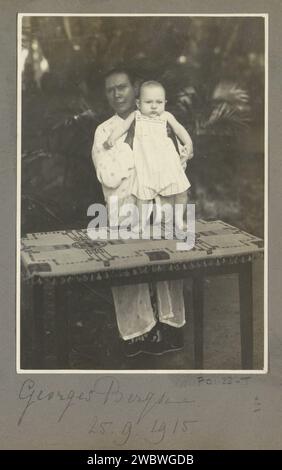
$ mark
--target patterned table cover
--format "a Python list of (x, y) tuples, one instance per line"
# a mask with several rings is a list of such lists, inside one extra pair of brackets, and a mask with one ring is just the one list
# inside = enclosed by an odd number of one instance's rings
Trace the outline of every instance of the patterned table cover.
[(21, 241), (21, 256), (22, 276), (24, 280), (35, 282), (65, 282), (75, 279), (84, 281), (109, 279), (113, 278), (158, 272), (184, 270), (207, 266), (238, 263), (250, 261), (255, 257), (263, 255), (264, 244), (263, 240), (228, 224), (220, 220), (212, 221), (197, 220), (196, 225), (196, 240), (195, 247), (188, 251), (177, 251), (176, 246), (177, 240), (90, 240), (85, 229), (48, 232), (31, 233), (26, 235)]

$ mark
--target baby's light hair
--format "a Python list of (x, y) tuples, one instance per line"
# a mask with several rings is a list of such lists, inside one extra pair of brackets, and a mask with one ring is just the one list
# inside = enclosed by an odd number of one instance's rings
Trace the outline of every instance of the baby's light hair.
[(159, 87), (163, 89), (164, 93), (166, 93), (164, 86), (159, 82), (154, 80), (149, 80), (151, 81), (146, 81), (141, 84), (139, 91), (139, 96), (140, 96), (143, 89), (147, 87)]

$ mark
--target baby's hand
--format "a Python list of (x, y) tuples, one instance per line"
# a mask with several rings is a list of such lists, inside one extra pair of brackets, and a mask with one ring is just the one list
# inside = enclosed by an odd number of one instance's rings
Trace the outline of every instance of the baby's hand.
[(194, 155), (193, 150), (193, 146), (190, 144), (186, 144), (183, 149), (185, 154), (187, 158), (187, 160), (191, 160), (192, 159)]
[(105, 150), (109, 150), (113, 147), (113, 143), (111, 139), (109, 138), (104, 142), (103, 146)]
[(187, 160), (191, 160), (194, 156), (193, 152), (191, 153), (189, 153)]

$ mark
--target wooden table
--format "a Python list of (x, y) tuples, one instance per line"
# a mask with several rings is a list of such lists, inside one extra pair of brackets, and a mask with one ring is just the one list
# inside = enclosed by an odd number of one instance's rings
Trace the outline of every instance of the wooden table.
[(209, 276), (237, 273), (239, 278), (241, 351), (242, 369), (253, 369), (253, 317), (252, 294), (252, 263), (255, 258), (263, 255), (263, 241), (259, 238), (242, 231), (222, 221), (209, 221), (197, 220), (196, 225), (196, 245), (191, 251), (177, 251), (176, 240), (133, 240), (93, 241), (89, 239), (85, 230), (73, 230), (52, 232), (32, 233), (22, 239), (21, 258), (23, 282), (32, 283), (34, 340), (33, 345), (33, 360), (32, 369), (45, 369), (44, 292), (47, 283), (55, 287), (55, 322), (56, 348), (58, 369), (69, 369), (69, 320), (66, 291), (77, 283), (87, 283), (98, 285), (124, 285), (173, 279), (184, 279), (188, 277), (193, 279), (194, 354), (195, 360), (195, 369), (204, 369), (203, 352), (204, 340), (203, 336), (204, 308), (204, 279)]

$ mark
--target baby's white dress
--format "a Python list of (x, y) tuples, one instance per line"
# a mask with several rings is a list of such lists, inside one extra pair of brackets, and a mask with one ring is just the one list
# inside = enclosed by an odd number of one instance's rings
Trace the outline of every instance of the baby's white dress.
[(158, 195), (165, 196), (169, 196), (181, 193), (187, 190), (190, 186), (189, 181), (182, 167), (179, 155), (171, 138), (168, 137), (167, 130), (167, 118), (160, 116), (152, 118), (142, 115), (139, 111), (135, 111), (135, 133), (133, 143), (133, 152), (136, 175), (132, 192), (138, 198), (144, 200), (150, 200), (154, 198)]

